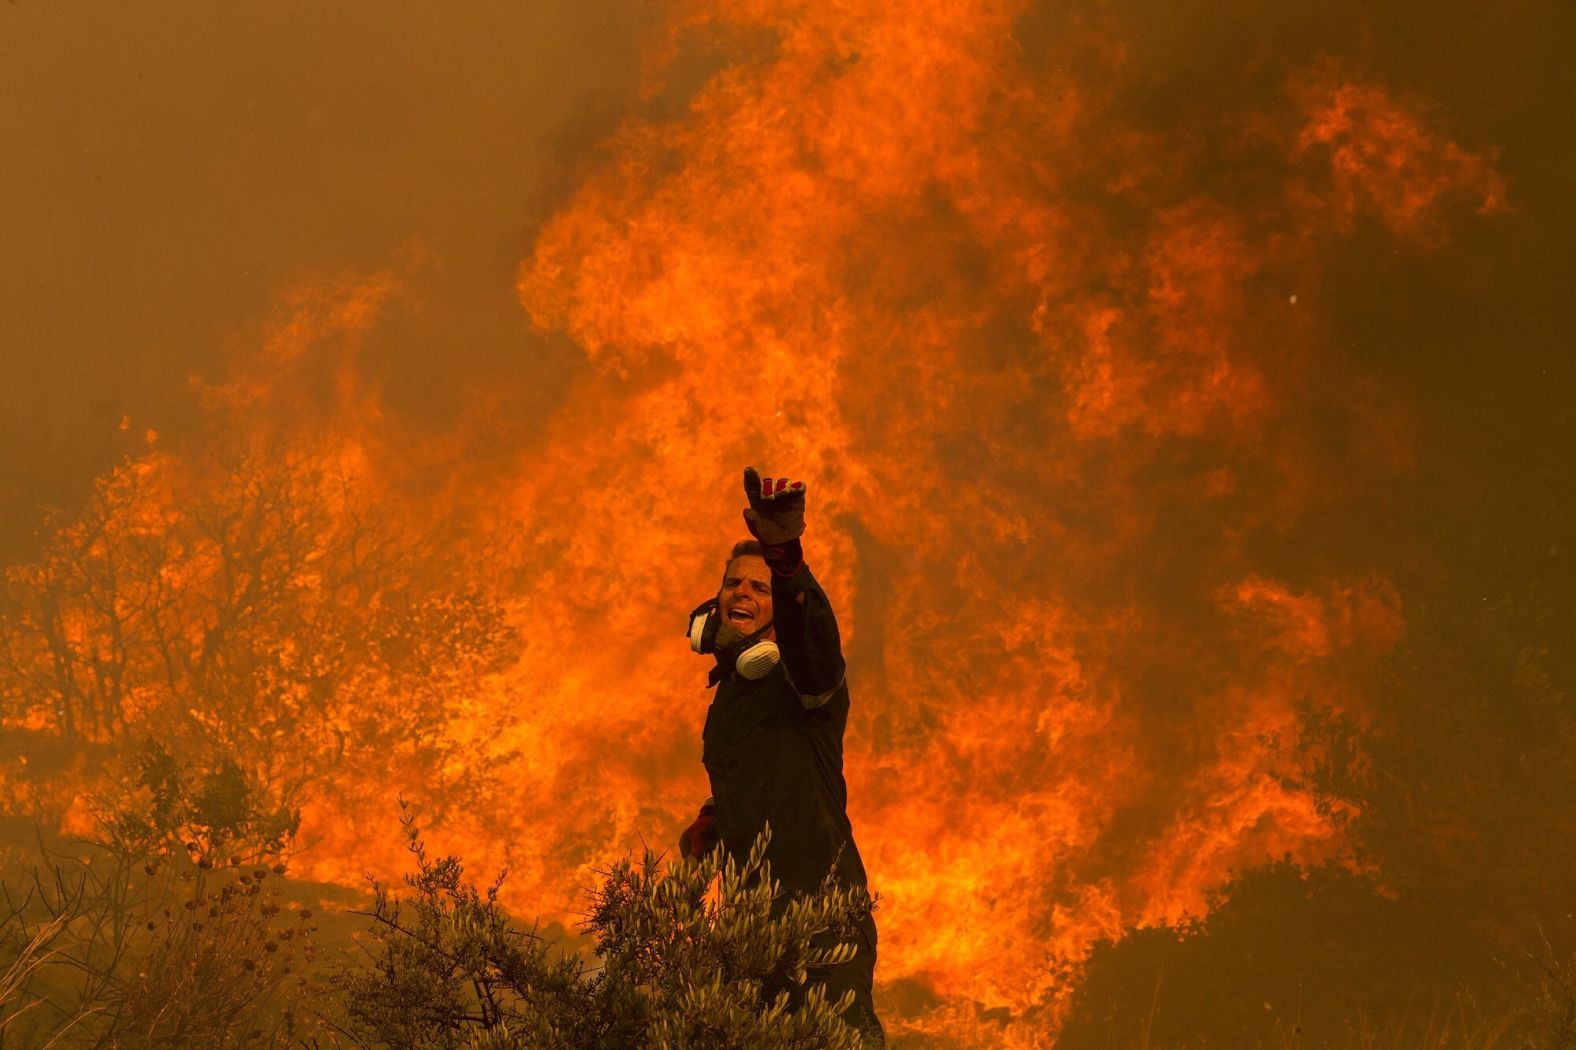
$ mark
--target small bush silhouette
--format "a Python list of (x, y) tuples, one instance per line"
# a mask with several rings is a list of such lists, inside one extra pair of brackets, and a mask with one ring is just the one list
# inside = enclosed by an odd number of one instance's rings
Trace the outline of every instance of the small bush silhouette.
[(484, 890), (464, 882), (461, 864), (454, 857), (430, 858), (408, 807), (400, 818), (418, 871), (405, 879), (413, 892), (401, 901), (377, 885), (372, 919), (383, 940), (371, 968), (345, 978), (343, 1035), (359, 1046), (411, 1050), (562, 1048), (613, 1050), (686, 1048), (772, 1050), (857, 1050), (861, 1037), (840, 1018), (848, 1002), (829, 1003), (818, 987), (811, 986), (798, 1009), (789, 1009), (789, 987), (802, 986), (815, 969), (847, 961), (854, 955), (854, 930), (874, 905), (865, 891), (841, 888), (829, 879), (814, 896), (783, 898), (763, 857), (769, 833), (760, 838), (742, 865), (716, 851), (702, 861), (684, 860), (665, 867), (649, 849), (637, 863), (625, 857), (601, 875), (585, 926), (595, 940), (595, 966), (510, 923), (497, 902), (502, 875)]

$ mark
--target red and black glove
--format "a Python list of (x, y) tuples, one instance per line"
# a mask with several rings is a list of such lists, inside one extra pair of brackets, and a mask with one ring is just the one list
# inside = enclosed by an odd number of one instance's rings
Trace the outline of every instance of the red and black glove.
[(806, 483), (785, 478), (761, 478), (755, 468), (749, 467), (744, 470), (744, 486), (749, 506), (743, 513), (747, 528), (763, 547), (767, 564), (776, 575), (791, 576), (803, 562), (801, 539), (805, 527), (804, 518), (806, 495)]
[(716, 821), (714, 800), (709, 799), (702, 805), (698, 818), (680, 835), (679, 848), (682, 858), (701, 859), (711, 852), (717, 845), (719, 836)]

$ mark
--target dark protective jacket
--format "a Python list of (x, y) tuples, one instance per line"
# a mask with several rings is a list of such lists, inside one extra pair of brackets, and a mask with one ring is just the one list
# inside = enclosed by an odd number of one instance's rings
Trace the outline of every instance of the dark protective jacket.
[(743, 861), (761, 829), (770, 824), (771, 840), (766, 854), (773, 875), (786, 891), (813, 892), (834, 866), (841, 884), (865, 887), (866, 876), (846, 812), (847, 791), (842, 769), (842, 744), (849, 706), (839, 634), (828, 599), (803, 563), (790, 577), (772, 576), (773, 619), (782, 661), (770, 674), (756, 681), (713, 673), (716, 691), (705, 722), (702, 756), (715, 801), (720, 837), (727, 852)]

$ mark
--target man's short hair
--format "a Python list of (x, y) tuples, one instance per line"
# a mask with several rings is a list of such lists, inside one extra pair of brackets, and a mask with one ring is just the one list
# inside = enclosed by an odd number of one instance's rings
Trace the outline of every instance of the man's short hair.
[(738, 541), (733, 545), (724, 569), (724, 579), (733, 564), (738, 558), (746, 556), (764, 557), (764, 548), (758, 540), (752, 538)]

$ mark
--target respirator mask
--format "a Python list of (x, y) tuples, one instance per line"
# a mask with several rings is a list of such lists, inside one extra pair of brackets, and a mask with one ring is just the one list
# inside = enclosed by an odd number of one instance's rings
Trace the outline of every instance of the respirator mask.
[(723, 624), (718, 599), (714, 597), (701, 604), (690, 614), (688, 634), (692, 651), (699, 654), (716, 656), (718, 664), (724, 671), (735, 670), (747, 680), (759, 680), (769, 674), (780, 661), (780, 652), (776, 642), (762, 638), (774, 627), (771, 621), (753, 633), (722, 646), (717, 646), (717, 636)]

